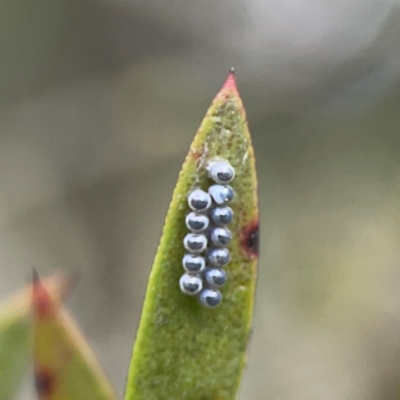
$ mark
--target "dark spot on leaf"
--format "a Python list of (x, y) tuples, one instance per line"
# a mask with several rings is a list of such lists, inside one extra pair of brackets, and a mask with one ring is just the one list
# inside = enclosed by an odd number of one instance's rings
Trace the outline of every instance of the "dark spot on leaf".
[(259, 224), (258, 219), (249, 225), (243, 228), (241, 234), (241, 241), (240, 239), (241, 246), (248, 255), (253, 258), (257, 258), (259, 254)]
[(54, 389), (54, 377), (52, 373), (51, 374), (48, 370), (42, 369), (38, 369), (38, 367), (35, 371), (35, 386), (39, 397), (41, 398), (45, 398), (51, 395)]

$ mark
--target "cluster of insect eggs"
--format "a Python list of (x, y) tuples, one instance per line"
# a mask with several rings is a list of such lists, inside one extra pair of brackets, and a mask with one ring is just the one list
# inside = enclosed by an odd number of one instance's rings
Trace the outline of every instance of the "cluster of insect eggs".
[(216, 161), (209, 166), (209, 176), (215, 183), (208, 188), (208, 193), (200, 189), (193, 190), (188, 197), (188, 203), (191, 211), (186, 217), (186, 226), (190, 231), (184, 239), (184, 246), (187, 252), (184, 256), (182, 263), (185, 271), (179, 282), (181, 291), (188, 295), (198, 295), (199, 303), (210, 309), (217, 306), (222, 302), (222, 295), (219, 290), (225, 283), (227, 279), (226, 273), (223, 268), (230, 262), (230, 253), (226, 247), (232, 239), (232, 234), (226, 226), (232, 221), (233, 211), (228, 205), (234, 197), (234, 191), (228, 184), (234, 179), (235, 172), (232, 166), (226, 161)]

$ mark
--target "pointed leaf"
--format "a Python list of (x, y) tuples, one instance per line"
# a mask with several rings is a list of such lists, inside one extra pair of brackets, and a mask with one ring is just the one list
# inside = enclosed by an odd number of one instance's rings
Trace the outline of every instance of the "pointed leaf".
[(117, 398), (114, 391), (104, 373), (100, 367), (94, 354), (91, 350), (71, 317), (59, 302), (52, 299), (38, 277), (35, 277), (33, 287), (34, 329), (34, 362), (35, 382), (39, 400), (74, 400), (78, 399), (93, 400), (113, 400)]
[[(131, 361), (125, 400), (150, 400), (181, 399), (200, 400), (235, 399), (245, 362), (245, 353), (251, 324), (258, 252), (258, 208), (257, 204), (255, 163), (253, 150), (242, 103), (236, 88), (233, 70), (223, 87), (214, 100), (194, 139), (179, 176), (167, 216), (160, 244), (150, 276), (143, 310)], [(193, 297), (183, 295), (177, 285), (182, 274), (182, 259), (185, 252), (183, 240), (188, 231), (185, 225), (185, 217), (189, 210), (187, 199), (189, 193), (196, 187), (207, 191), (212, 182), (208, 175), (207, 165), (216, 158), (228, 160), (237, 172), (231, 184), (236, 196), (230, 205), (234, 212), (234, 218), (229, 226), (233, 236), (230, 246), (231, 260), (225, 269), (228, 275), (228, 282), (221, 290), (224, 299), (216, 309), (203, 308)]]
[[(30, 286), (15, 296), (2, 306), (0, 313), (0, 400), (8, 400), (13, 398), (24, 376), (29, 360), (31, 321), (30, 315), (31, 307), (31, 297), (32, 287)], [(43, 283), (53, 298), (63, 296), (67, 293), (71, 283), (59, 274), (50, 278), (45, 279)]]

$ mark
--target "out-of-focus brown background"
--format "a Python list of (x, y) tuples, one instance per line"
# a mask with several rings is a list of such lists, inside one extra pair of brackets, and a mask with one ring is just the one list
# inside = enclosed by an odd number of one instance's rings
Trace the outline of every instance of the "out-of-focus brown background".
[[(234, 66), (252, 132), (258, 165), (262, 221), (261, 258), (254, 328), (246, 372), (239, 399), (251, 400), (398, 400), (400, 388), (400, 3), (387, 0), (227, 0), (223, 1), (145, 0), (6, 0), (0, 3), (0, 294), (4, 298), (28, 281), (34, 265), (43, 275), (59, 269), (82, 272), (82, 280), (69, 304), (119, 391), (123, 392), (127, 367), (148, 276), (175, 180), (192, 138), (210, 102), (224, 80), (229, 67)], [(19, 399), (34, 399), (28, 381)]]

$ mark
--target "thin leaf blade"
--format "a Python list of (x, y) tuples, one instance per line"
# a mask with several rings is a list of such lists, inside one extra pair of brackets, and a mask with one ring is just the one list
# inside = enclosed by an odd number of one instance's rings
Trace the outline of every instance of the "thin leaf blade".
[[(257, 186), (254, 155), (243, 106), (237, 90), (234, 75), (230, 73), (225, 84), (214, 100), (194, 139), (179, 176), (164, 226), (163, 233), (150, 276), (143, 310), (131, 361), (125, 400), (187, 399), (204, 400), (227, 400), (235, 398), (245, 362), (245, 353), (251, 324), (258, 254), (258, 221)], [(181, 261), (185, 251), (182, 243), (187, 231), (184, 220), (188, 211), (187, 196), (192, 189), (199, 187), (206, 190), (211, 183), (205, 166), (216, 157), (228, 160), (236, 171), (236, 178), (231, 184), (236, 194), (231, 206), (236, 216), (230, 225), (233, 237), (230, 247), (232, 260), (227, 267), (228, 282), (222, 291), (224, 298), (222, 304), (217, 309), (205, 309), (198, 304), (195, 299), (185, 296), (179, 291), (178, 282), (182, 272)]]
[[(30, 359), (31, 329), (31, 320), (30, 316), (31, 306), (31, 297), (32, 287), (30, 286), (14, 296), (2, 306), (0, 313), (0, 400), (11, 400), (14, 396), (25, 374)], [(45, 285), (51, 296), (57, 298), (65, 296), (69, 289), (71, 282), (63, 276), (59, 275), (45, 279), (43, 283)]]
[(95, 356), (72, 318), (59, 302), (52, 299), (38, 277), (35, 277), (33, 287), (34, 329), (33, 345), (34, 349), (34, 368), (36, 389), (40, 400), (74, 400), (78, 399), (93, 400), (115, 400), (117, 396), (100, 366)]

